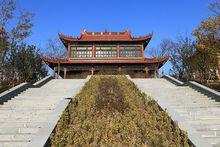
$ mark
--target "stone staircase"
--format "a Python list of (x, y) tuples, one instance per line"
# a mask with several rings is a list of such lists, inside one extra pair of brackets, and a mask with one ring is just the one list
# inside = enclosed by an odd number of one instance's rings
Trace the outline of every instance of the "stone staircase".
[(193, 89), (188, 86), (178, 86), (165, 79), (161, 78), (162, 79), (131, 79), (139, 88), (148, 95), (154, 98), (164, 110), (166, 110), (173, 120), (178, 121), (180, 128), (187, 131), (190, 139), (196, 146), (201, 147), (216, 146), (220, 146), (220, 102), (217, 102), (211, 98)]
[(86, 80), (82, 79), (54, 79), (39, 88), (30, 88), (26, 90), (10, 100), (6, 102), (2, 105), (0, 105), (0, 147), (7, 147), (28, 146), (36, 136), (40, 137), (39, 136), (38, 132), (51, 116), (54, 112), (58, 106), (60, 102), (66, 98), (73, 98), (79, 91), (83, 86)]

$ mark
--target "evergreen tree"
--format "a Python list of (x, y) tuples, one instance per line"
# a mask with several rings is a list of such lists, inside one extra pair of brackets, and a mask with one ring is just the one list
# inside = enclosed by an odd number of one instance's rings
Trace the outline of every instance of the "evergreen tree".
[(6, 81), (7, 85), (13, 86), (20, 83), (25, 81), (28, 82), (34, 82), (47, 75), (47, 72), (44, 64), (40, 57), (39, 52), (36, 48), (36, 46), (27, 44), (26, 39), (31, 35), (33, 24), (33, 20), (34, 14), (27, 11), (19, 11), (20, 13), (17, 12), (16, 5), (13, 0), (0, 0), (0, 84), (0, 88), (1, 90), (3, 81)]

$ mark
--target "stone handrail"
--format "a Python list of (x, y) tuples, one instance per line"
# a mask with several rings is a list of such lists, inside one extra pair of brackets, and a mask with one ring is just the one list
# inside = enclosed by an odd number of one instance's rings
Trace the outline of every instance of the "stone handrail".
[(188, 85), (192, 88), (200, 92), (213, 98), (218, 101), (220, 101), (220, 92), (218, 92), (212, 89), (198, 83), (194, 81), (191, 81), (187, 82), (187, 84)]
[(22, 83), (16, 86), (11, 88), (8, 90), (7, 90), (0, 94), (0, 104), (2, 104), (7, 101), (11, 99), (19, 94), (29, 88), (41, 87), (42, 86), (52, 79), (52, 77), (50, 76), (46, 77), (44, 79), (40, 80), (37, 82), (33, 84), (28, 83), (24, 82), (26, 83)]
[(194, 89), (204, 94), (213, 98), (218, 101), (220, 101), (220, 92), (218, 92), (212, 89), (198, 83), (194, 81), (190, 81), (185, 83), (178, 80), (168, 75), (166, 75), (162, 77), (164, 78), (171, 82), (172, 83), (176, 84), (178, 86), (182, 86), (184, 85), (189, 86)]
[(23, 91), (29, 88), (35, 87), (31, 84), (27, 83), (22, 83), (18, 85), (9, 89), (10, 90), (7, 90), (0, 94), (0, 104), (2, 104), (7, 101), (14, 97)]
[(163, 78), (167, 79), (169, 81), (174, 84), (178, 86), (184, 85), (184, 82), (182, 82), (168, 75), (164, 75)]
[(47, 83), (48, 82), (54, 78), (52, 76), (48, 76), (40, 80), (33, 84), (35, 87), (40, 87)]

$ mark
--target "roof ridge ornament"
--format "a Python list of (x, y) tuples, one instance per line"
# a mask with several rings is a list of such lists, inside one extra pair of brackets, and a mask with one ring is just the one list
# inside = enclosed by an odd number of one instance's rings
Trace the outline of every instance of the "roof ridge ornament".
[(86, 28), (83, 28), (82, 33), (82, 35), (87, 35), (87, 31)]
[(131, 30), (127, 28), (124, 33), (128, 35), (131, 35)]

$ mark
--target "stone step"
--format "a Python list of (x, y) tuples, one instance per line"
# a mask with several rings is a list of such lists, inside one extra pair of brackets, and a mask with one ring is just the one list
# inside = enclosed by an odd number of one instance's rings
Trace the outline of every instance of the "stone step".
[(216, 143), (211, 146), (216, 147), (220, 147), (220, 142)]
[(207, 112), (199, 113), (198, 111), (194, 111), (182, 112), (176, 111), (178, 112), (180, 116), (185, 117), (192, 117), (190, 116), (195, 117), (193, 116), (200, 117), (209, 117), (207, 116), (213, 117), (211, 116), (219, 117), (220, 119), (220, 113)]
[[(168, 101), (172, 102), (172, 101), (176, 102), (185, 101), (183, 102), (188, 102), (203, 101), (211, 101), (216, 102), (216, 101), (210, 98), (195, 97), (190, 97), (186, 98), (186, 96), (180, 97), (174, 96), (176, 95), (172, 96), (161, 96), (154, 94), (156, 95), (152, 97), (156, 97), (159, 98), (166, 97), (166, 101)], [(150, 96), (152, 96), (151, 94)]]
[(189, 110), (193, 110), (192, 106), (193, 107), (195, 107), (195, 109), (197, 108), (201, 108), (205, 107), (203, 108), (208, 107), (206, 108), (215, 107), (220, 107), (220, 104), (210, 103), (212, 104), (207, 104), (197, 103), (199, 104), (195, 103), (191, 103), (187, 104), (188, 103), (183, 103), (183, 105), (179, 104), (181, 103), (174, 104), (176, 103), (172, 104), (171, 104), (167, 106), (173, 109), (185, 108), (185, 109)]
[(23, 115), (27, 116), (28, 114), (28, 116), (35, 115), (47, 115), (51, 114), (52, 111), (50, 110), (44, 110), (34, 111), (30, 111), (28, 112), (24, 110), (25, 111), (21, 111), (7, 110), (3, 110), (1, 111), (0, 112), (0, 117), (4, 117), (5, 116), (9, 117), (21, 115), (23, 116)]
[(0, 134), (0, 145), (2, 141), (3, 142), (10, 142), (8, 141), (12, 142), (10, 141), (15, 142), (30, 142), (31, 137), (33, 137), (33, 135), (29, 134), (26, 135), (20, 134), (9, 135), (5, 134), (4, 135)]
[(0, 115), (0, 120), (3, 119), (7, 119), (5, 120), (14, 118), (17, 119), (21, 119), (32, 118), (36, 118), (40, 117), (44, 118), (48, 116), (50, 113), (46, 114), (27, 114), (29, 115), (25, 114), (19, 114), (15, 115), (11, 114)]
[(44, 103), (56, 103), (62, 100), (63, 99), (65, 98), (54, 99), (50, 98), (52, 99), (43, 100), (45, 99), (39, 99), (25, 100), (21, 100), (17, 99), (11, 100), (4, 104), (13, 104), (16, 103), (14, 104), (19, 103), (17, 104), (24, 103), (35, 103), (39, 104)]
[(161, 94), (166, 92), (158, 93), (151, 92), (149, 90), (148, 95), (152, 95), (161, 97), (161, 96), (165, 97), (169, 99), (175, 98), (176, 99), (183, 99), (181, 98), (190, 99), (196, 99), (196, 98), (200, 99), (209, 98), (207, 96), (196, 94), (192, 95), (188, 95), (180, 93), (177, 94), (177, 93), (168, 94), (170, 93), (165, 94)]
[(40, 110), (41, 111), (46, 111), (46, 110), (50, 111), (54, 110), (54, 108), (48, 107), (0, 107), (0, 111), (3, 111), (1, 110), (6, 111), (17, 111), (15, 110), (20, 111), (26, 111), (24, 110), (28, 111), (32, 111), (31, 112)]
[(182, 95), (172, 94), (173, 95), (169, 94), (161, 94), (149, 92), (146, 92), (148, 96), (152, 96), (152, 94), (155, 98), (155, 96), (160, 97), (166, 97), (168, 99), (175, 99), (173, 100), (178, 99), (176, 100), (180, 99), (178, 100), (182, 99), (189, 100), (195, 100), (193, 99), (197, 100), (196, 99), (200, 100), (205, 99), (210, 99), (210, 98), (206, 96), (196, 95), (191, 95), (189, 96), (181, 94)]
[(52, 101), (59, 101), (65, 98), (61, 97), (53, 97), (49, 96), (51, 97), (39, 97), (33, 98), (35, 97), (28, 98), (30, 97), (26, 98), (28, 97), (17, 97), (13, 99), (8, 101), (9, 102), (13, 101), (17, 102), (22, 101), (37, 101), (35, 102), (39, 101), (43, 101), (42, 100), (47, 102)]
[(10, 140), (10, 142), (6, 141), (6, 142), (1, 141), (0, 143), (0, 147), (22, 147), (27, 146), (29, 142), (25, 141), (22, 141), (18, 142), (20, 141), (15, 141), (11, 142)]
[[(48, 97), (48, 96), (53, 97), (59, 97), (57, 96), (62, 97), (64, 97), (63, 95), (59, 93), (60, 94), (58, 94), (51, 92), (50, 94), (46, 93), (45, 94), (43, 93), (40, 94), (36, 93), (37, 94), (31, 93), (26, 93), (19, 96), (26, 97), (33, 97), (31, 96), (37, 97), (35, 96), (41, 97), (45, 97), (43, 96)], [(67, 93), (64, 95), (68, 95), (65, 97), (69, 96), (71, 97), (72, 95), (72, 93)]]
[(187, 120), (188, 123), (192, 125), (207, 125), (220, 124), (220, 120), (218, 119), (199, 119), (195, 120)]
[(27, 107), (27, 105), (25, 106), (8, 106), (0, 107), (0, 111), (3, 110), (19, 110), (17, 111), (21, 110), (25, 110), (33, 112), (33, 111), (44, 110), (50, 110), (48, 111), (53, 110), (57, 107), (55, 106), (36, 106), (32, 105), (32, 107)]
[(176, 109), (181, 108), (179, 109), (184, 108), (186, 109), (190, 108), (188, 109), (193, 108), (197, 108), (195, 107), (199, 108), (203, 108), (216, 107), (220, 108), (220, 104), (213, 104), (209, 105), (201, 104), (200, 105), (196, 104), (187, 104), (189, 105), (184, 104), (186, 105), (182, 104), (184, 105), (178, 104), (176, 105), (169, 105), (169, 107), (173, 109)]
[(45, 101), (41, 100), (42, 101), (11, 101), (2, 106), (25, 106), (23, 105), (27, 106), (25, 105), (29, 106), (31, 105), (40, 106), (47, 106), (48, 105), (53, 106), (58, 104), (59, 102), (60, 101), (56, 101), (50, 102), (53, 100), (49, 101)]
[(220, 117), (220, 115), (207, 115), (209, 114), (204, 115), (200, 115), (192, 113), (193, 114), (185, 115), (181, 115), (181, 114), (179, 115), (183, 117), (187, 120), (199, 120), (204, 119), (202, 120), (207, 119), (209, 119), (207, 118), (212, 119), (219, 119)]
[[(182, 96), (172, 95), (170, 96), (166, 96), (166, 101), (167, 100), (171, 100), (178, 101), (178, 100), (181, 101), (179, 100), (186, 101), (194, 101), (207, 100), (216, 101), (214, 100), (209, 97), (204, 97), (190, 96)], [(156, 94), (154, 94), (155, 96), (160, 97), (165, 97), (165, 96)]]
[(0, 105), (0, 108), (11, 108), (12, 107), (16, 108), (19, 107), (17, 108), (22, 107), (33, 107), (31, 106), (36, 107), (53, 107), (57, 105), (59, 103), (45, 103), (41, 102), (43, 103), (26, 103), (16, 104), (12, 103), (11, 105), (11, 103), (7, 103), (4, 105)]
[(13, 128), (9, 127), (4, 127), (6, 128), (0, 128), (0, 135), (8, 134), (6, 135), (15, 134), (36, 134), (39, 129), (40, 128), (27, 128), (23, 127), (19, 128), (17, 127)]
[(193, 101), (189, 102), (190, 101), (168, 101), (169, 103), (169, 105), (182, 105), (186, 104), (189, 105), (187, 104), (194, 105), (194, 104), (197, 105), (220, 105), (220, 103), (219, 102), (211, 101), (196, 101), (198, 102)]
[(217, 136), (220, 136), (220, 128), (201, 128), (203, 127), (196, 129), (198, 131), (202, 133), (202, 134), (206, 134), (207, 133), (209, 135), (213, 135), (213, 134)]
[(215, 145), (219, 143), (220, 142), (220, 138), (218, 135), (218, 137), (211, 135), (204, 135), (201, 137), (205, 138), (203, 139), (207, 141), (211, 143), (209, 144)]
[[(206, 139), (206, 138), (220, 138), (220, 136), (219, 133), (216, 132), (203, 132), (202, 137)], [(216, 140), (215, 140), (216, 141)], [(217, 143), (217, 142), (216, 143)]]
[(0, 124), (0, 128), (41, 128), (41, 127), (43, 123), (44, 122), (1, 122)]
[[(33, 100), (38, 99), (44, 99), (42, 98), (47, 99), (56, 99), (57, 97), (57, 99), (61, 97), (60, 95), (55, 95), (57, 96), (51, 95), (49, 95), (45, 96), (47, 95), (42, 96), (38, 95), (32, 95), (31, 97), (23, 94), (24, 95), (19, 95), (14, 98), (15, 100), (15, 98), (18, 99), (26, 99), (24, 100), (35, 99)], [(63, 95), (62, 97), (64, 97)]]
[(0, 118), (0, 123), (7, 122), (24, 122), (22, 123), (31, 122), (42, 122), (46, 121), (47, 117), (33, 117), (29, 118)]
[(213, 125), (207, 124), (199, 124), (195, 125), (191, 125), (197, 130), (220, 130), (220, 124), (211, 124)]
[(199, 108), (195, 107), (196, 108), (190, 107), (186, 107), (189, 109), (174, 109), (177, 111), (182, 114), (186, 114), (190, 112), (191, 113), (193, 113), (202, 114), (200, 115), (205, 114), (220, 114), (220, 109), (216, 108), (217, 109), (211, 108), (210, 107), (206, 109), (202, 107), (203, 108)]
[(216, 105), (211, 107), (206, 105), (204, 106), (205, 105), (200, 106), (202, 105), (198, 106), (200, 105), (194, 106), (188, 106), (184, 105), (186, 106), (182, 106), (178, 105), (180, 106), (168, 106), (171, 108), (177, 110), (175, 111), (182, 110), (198, 110), (196, 111), (201, 110), (211, 110), (215, 111), (215, 109), (220, 109), (220, 106)]
[(214, 120), (219, 121), (220, 124), (220, 117), (218, 116), (195, 116), (197, 115), (193, 116), (185, 117), (185, 120), (191, 121), (195, 121), (193, 120), (197, 121), (199, 120), (202, 121), (210, 121)]

